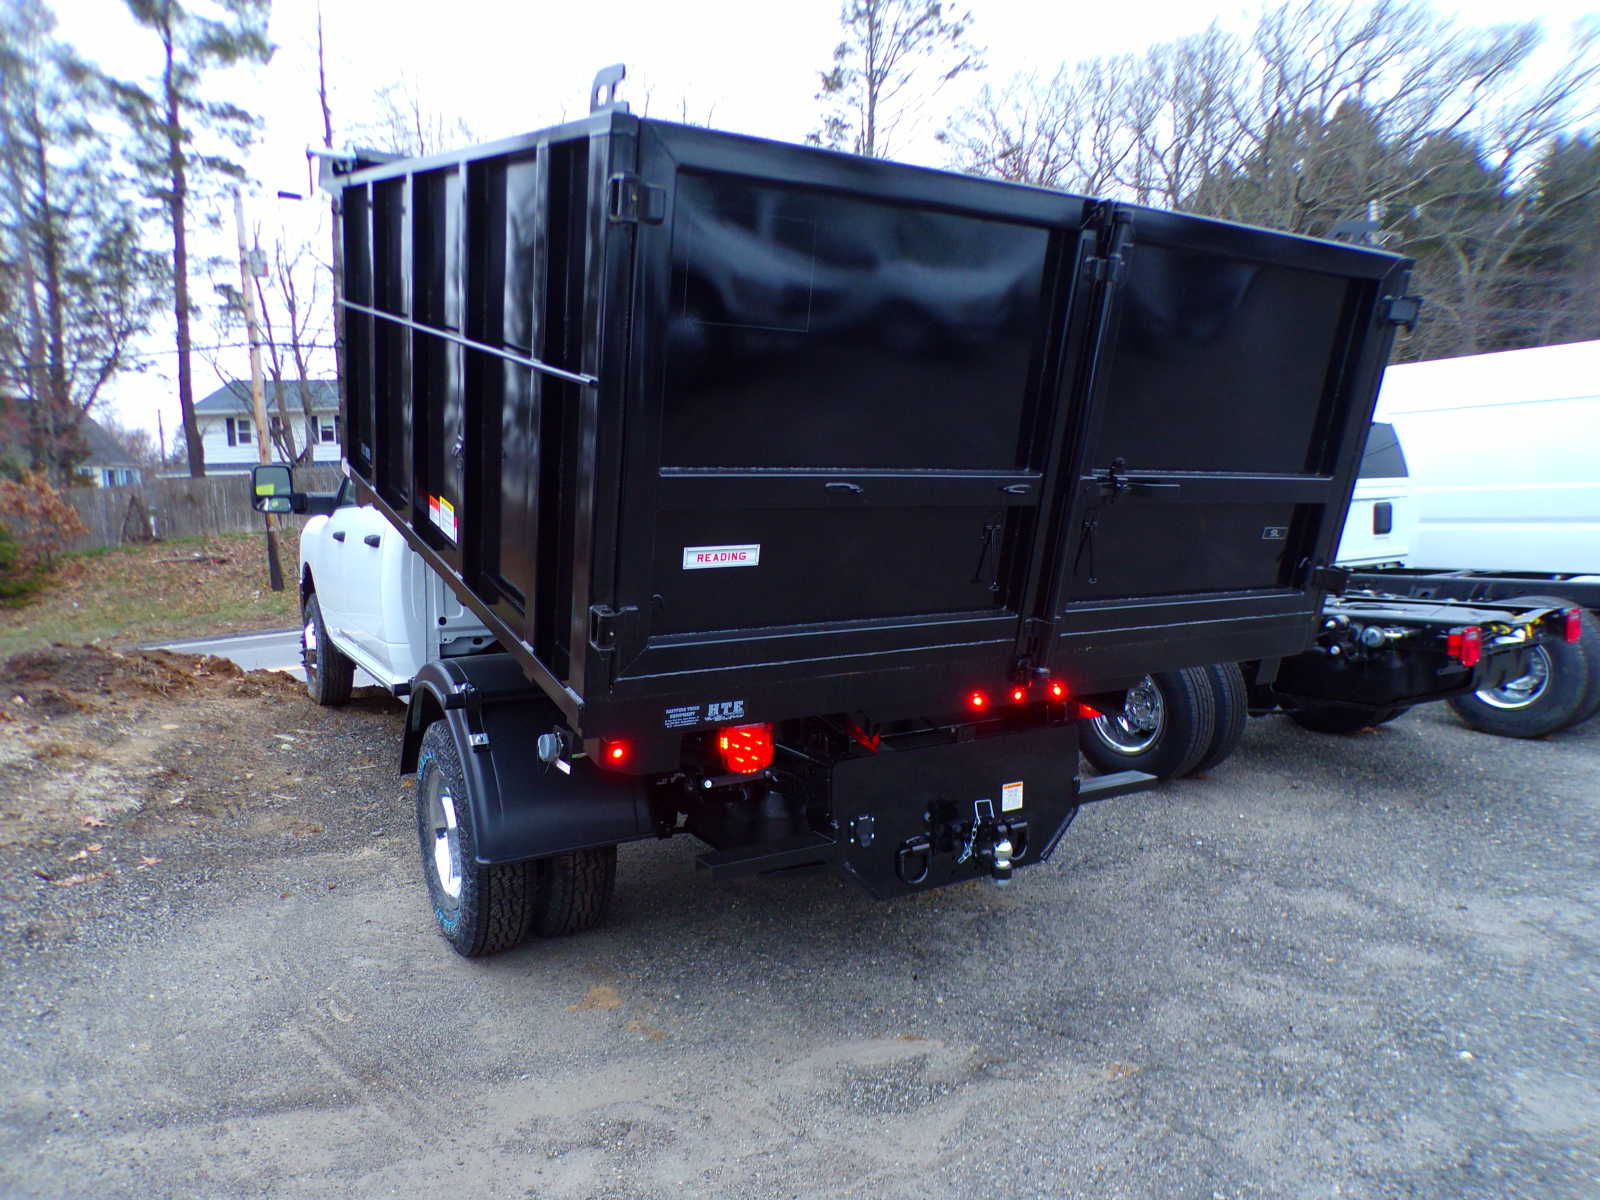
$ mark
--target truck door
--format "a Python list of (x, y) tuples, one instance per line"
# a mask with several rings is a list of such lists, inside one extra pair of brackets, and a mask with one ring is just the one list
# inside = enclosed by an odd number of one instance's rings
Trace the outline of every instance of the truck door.
[(1089, 390), (1071, 505), (1059, 544), (1055, 594), (1042, 615), (1055, 622), (1051, 666), (1069, 676), (1091, 662), (1102, 666), (1130, 647), (1160, 639), (1165, 628), (1200, 625), (1210, 636), (1180, 638), (1195, 663), (1263, 657), (1263, 643), (1282, 643), (1285, 625), (1310, 625), (1320, 603), (1314, 572), (1329, 561), (1349, 497), (1359, 440), (1365, 434), (1387, 337), (1369, 337), (1368, 325), (1378, 319), (1384, 273), (1405, 267), (1342, 247), (1161, 213), (1129, 208), (1123, 214), (1096, 374)]
[(867, 162), (756, 142), (742, 149), (737, 174), (723, 161), (727, 146), (687, 128), (648, 126), (639, 173), (659, 192), (660, 221), (638, 227), (640, 310), (660, 316), (631, 331), (639, 368), (628, 409), (615, 592), (630, 613), (617, 621), (614, 687), (709, 671), (773, 674), (827, 661), (933, 667), (989, 684), (1006, 680), (1011, 669), (1056, 409), (1062, 333), (1086, 207), (1080, 198), (1036, 191), (1005, 192), (943, 175), (919, 179)]

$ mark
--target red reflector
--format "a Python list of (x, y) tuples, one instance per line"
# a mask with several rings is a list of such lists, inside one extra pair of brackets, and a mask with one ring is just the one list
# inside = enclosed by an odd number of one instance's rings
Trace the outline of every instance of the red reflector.
[(1089, 704), (1080, 702), (1077, 706), (1077, 716), (1081, 719), (1093, 719), (1103, 716), (1102, 712)]
[(1566, 610), (1564, 617), (1564, 638), (1567, 643), (1576, 643), (1581, 639), (1583, 610), (1577, 607)]
[(1447, 654), (1467, 667), (1475, 666), (1482, 658), (1482, 635), (1480, 627), (1472, 626), (1449, 634), (1447, 640)]
[(610, 766), (619, 766), (626, 762), (629, 755), (629, 747), (626, 741), (602, 741), (601, 752), (602, 764)]
[(1022, 687), (1016, 687), (1011, 690), (1010, 696), (1013, 703), (1023, 703), (1027, 698), (1027, 690)]
[(1054, 681), (1049, 684), (1049, 693), (1052, 699), (1057, 700), (1064, 700), (1067, 695), (1067, 689), (1064, 683), (1058, 681)]
[(771, 724), (755, 724), (725, 728), (718, 733), (718, 746), (724, 767), (729, 773), (748, 774), (763, 770), (771, 764), (774, 756), (773, 728)]
[(989, 700), (986, 694), (981, 691), (973, 691), (968, 698), (968, 704), (970, 708), (976, 711), (985, 709), (988, 706)]

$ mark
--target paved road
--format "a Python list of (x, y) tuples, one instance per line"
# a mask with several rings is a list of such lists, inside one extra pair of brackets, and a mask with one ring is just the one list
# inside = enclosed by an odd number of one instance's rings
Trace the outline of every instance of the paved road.
[[(246, 670), (271, 670), (284, 671), (303, 681), (305, 677), (300, 658), (300, 630), (287, 629), (161, 644), (158, 648), (194, 654), (208, 654), (230, 659)], [(354, 683), (356, 687), (378, 686), (378, 681), (362, 669), (357, 668)]]
[(160, 869), (125, 872), (116, 900), (64, 939), (48, 933), (6, 947), (0, 1007), (0, 1195), (18, 1196), (906, 1197), (1376, 1197), (1589, 1200), (1600, 1194), (1600, 721), (1544, 742), (1505, 742), (1468, 732), (1437, 706), (1355, 738), (1308, 734), (1279, 717), (1252, 722), (1239, 754), (1207, 778), (1087, 809), (1049, 864), (1022, 873), (1008, 890), (980, 883), (886, 904), (825, 875), (708, 885), (686, 839), (623, 848), (617, 902), (605, 929), (474, 963), (453, 956), (434, 932), (419, 884), (411, 798), (391, 776), (399, 706), (374, 700), (328, 715), (294, 698), (275, 717), (282, 768), (220, 821), (148, 846)]

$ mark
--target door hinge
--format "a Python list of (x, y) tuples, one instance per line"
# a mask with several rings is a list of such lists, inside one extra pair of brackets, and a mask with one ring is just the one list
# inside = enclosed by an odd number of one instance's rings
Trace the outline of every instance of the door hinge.
[(639, 610), (636, 606), (625, 606), (620, 609), (614, 609), (603, 604), (589, 607), (589, 645), (598, 652), (609, 652), (615, 649), (619, 630), (623, 622), (636, 616)]
[(1113, 250), (1110, 254), (1103, 256), (1093, 256), (1084, 261), (1087, 277), (1090, 282), (1112, 284), (1119, 282), (1122, 277), (1125, 261), (1119, 250)]
[(1408, 332), (1414, 330), (1419, 318), (1424, 299), (1418, 295), (1397, 296), (1387, 295), (1381, 299), (1379, 307), (1380, 319), (1386, 323), (1402, 327)]
[(664, 189), (648, 184), (639, 176), (627, 173), (620, 173), (610, 177), (608, 189), (608, 215), (612, 222), (659, 224), (664, 220), (666, 208), (666, 194)]
[(1304, 558), (1299, 565), (1298, 573), (1300, 586), (1323, 591), (1333, 595), (1343, 595), (1347, 588), (1350, 576), (1349, 570), (1339, 567), (1316, 564)]

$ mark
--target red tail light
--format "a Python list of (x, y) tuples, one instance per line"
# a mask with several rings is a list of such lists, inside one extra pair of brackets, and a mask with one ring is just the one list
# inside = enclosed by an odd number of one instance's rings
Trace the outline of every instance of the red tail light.
[(1103, 716), (1102, 712), (1089, 704), (1080, 702), (1076, 707), (1077, 716), (1081, 719), (1093, 719)]
[(974, 711), (981, 711), (987, 708), (989, 704), (989, 699), (986, 693), (979, 691), (974, 691), (969, 694), (967, 700), (968, 706)]
[(601, 748), (601, 765), (612, 767), (619, 767), (625, 764), (630, 755), (630, 747), (626, 741), (618, 740), (602, 741)]
[(1026, 687), (1017, 686), (1013, 688), (1010, 693), (1010, 697), (1013, 703), (1019, 704), (1025, 702), (1028, 695)]
[(718, 747), (724, 767), (729, 773), (750, 774), (766, 769), (772, 762), (774, 755), (773, 728), (769, 723), (728, 727), (718, 732)]
[(1450, 657), (1469, 667), (1476, 665), (1482, 658), (1482, 633), (1480, 627), (1472, 626), (1449, 634), (1447, 640), (1447, 652)]
[(1564, 615), (1564, 638), (1567, 643), (1576, 643), (1581, 639), (1583, 610), (1575, 607), (1567, 610)]
[(1048, 691), (1051, 698), (1057, 701), (1061, 701), (1066, 699), (1068, 692), (1065, 684), (1059, 681), (1052, 681), (1048, 687)]

